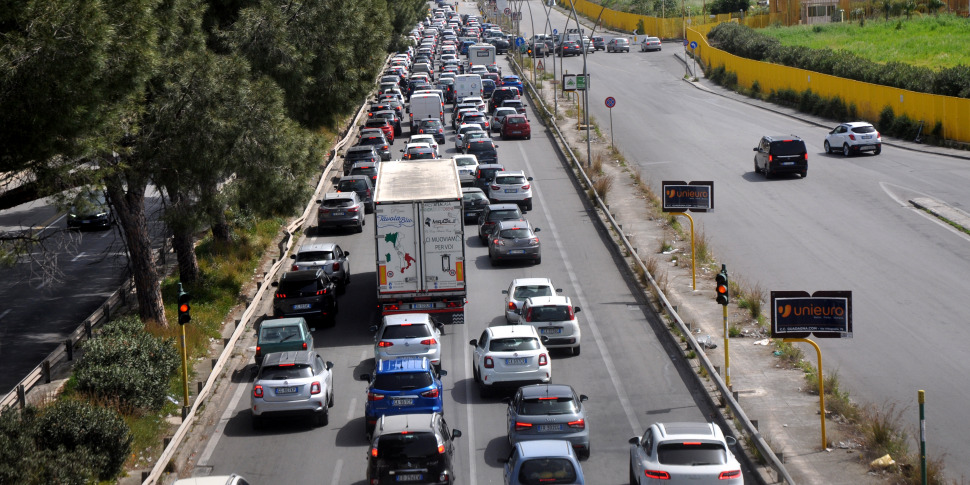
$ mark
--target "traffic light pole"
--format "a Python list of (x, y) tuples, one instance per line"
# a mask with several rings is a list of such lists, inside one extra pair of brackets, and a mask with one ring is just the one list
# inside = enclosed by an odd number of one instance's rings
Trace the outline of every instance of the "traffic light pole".
[(182, 374), (183, 382), (183, 408), (182, 413), (184, 419), (190, 406), (189, 397), (188, 375), (187, 370), (187, 357), (186, 334), (184, 325), (180, 325), (181, 329), (180, 343), (181, 343)]
[(731, 386), (729, 350), (728, 314), (728, 309), (727, 305), (722, 305), (723, 315), (724, 348), (724, 359), (725, 371), (724, 375), (725, 379), (725, 384), (729, 389)]

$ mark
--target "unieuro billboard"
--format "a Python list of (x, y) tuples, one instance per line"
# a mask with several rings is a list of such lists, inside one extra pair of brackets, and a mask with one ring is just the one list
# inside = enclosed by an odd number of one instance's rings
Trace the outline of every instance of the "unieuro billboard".
[(802, 291), (771, 291), (772, 324), (771, 331), (772, 338), (806, 338), (810, 335), (821, 338), (852, 338), (851, 291), (819, 291), (812, 294)]

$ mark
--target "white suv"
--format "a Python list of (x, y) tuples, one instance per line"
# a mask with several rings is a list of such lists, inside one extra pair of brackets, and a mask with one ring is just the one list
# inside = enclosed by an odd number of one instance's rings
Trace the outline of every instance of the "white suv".
[(530, 325), (506, 325), (486, 328), (479, 339), (473, 339), (469, 342), (474, 348), (472, 362), (474, 378), (478, 384), (481, 397), (487, 397), (492, 389), (499, 387), (515, 389), (523, 385), (539, 383), (547, 383), (551, 381), (551, 358), (536, 328)]
[(501, 171), (496, 173), (489, 185), (488, 196), (492, 203), (516, 203), (522, 207), (522, 210), (527, 211), (532, 209), (532, 177), (527, 177), (523, 171)]
[(522, 307), (519, 322), (536, 327), (540, 336), (545, 337), (544, 344), (549, 348), (566, 348), (571, 350), (572, 355), (580, 355), (581, 333), (576, 314), (582, 310), (578, 307), (574, 307), (568, 297), (560, 296), (538, 296), (526, 299)]
[(562, 292), (561, 288), (556, 289), (550, 278), (515, 278), (510, 284), (508, 289), (501, 292), (505, 295), (505, 316), (508, 323), (513, 324), (519, 322), (522, 307), (524, 303), (528, 298), (545, 296), (552, 296)]

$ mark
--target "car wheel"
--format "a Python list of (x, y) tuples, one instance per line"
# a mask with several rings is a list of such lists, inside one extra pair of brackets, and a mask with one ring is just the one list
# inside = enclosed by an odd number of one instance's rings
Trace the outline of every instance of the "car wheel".
[(333, 408), (335, 403), (335, 399), (334, 394), (331, 390), (331, 392), (327, 405), (328, 408)]
[(827, 154), (830, 154), (832, 150), (830, 144), (828, 140), (825, 140), (824, 145), (824, 149)]
[(576, 347), (572, 348), (572, 355), (575, 356), (579, 356), (581, 352), (581, 345), (577, 345)]
[(480, 398), (484, 399), (489, 398), (491, 394), (491, 389), (490, 391), (489, 386), (487, 386), (480, 380), (479, 379), (478, 385)]
[(844, 145), (843, 143), (842, 152), (843, 156), (846, 157), (850, 156), (850, 149), (848, 144), (846, 142)]
[(801, 172), (801, 178), (803, 178), (803, 179), (807, 177), (807, 170)]
[(533, 205), (531, 200), (525, 204), (524, 210), (526, 211), (530, 211), (533, 209)]
[(756, 174), (760, 173), (761, 171), (758, 165), (757, 160), (756, 158), (754, 161), (754, 170)]
[(580, 450), (578, 453), (578, 457), (582, 460), (588, 460), (590, 456), (591, 451), (590, 449), (590, 445), (586, 445), (588, 446), (584, 449)]
[(347, 280), (344, 281), (337, 285), (336, 292), (338, 294), (342, 294), (346, 293), (346, 285), (348, 284)]
[(527, 135), (526, 138), (528, 140), (532, 139), (531, 138), (531, 134), (529, 135)]
[(534, 260), (534, 264), (538, 265), (541, 264), (542, 259), (540, 255), (539, 257)]
[(881, 145), (877, 145), (875, 150), (873, 152), (874, 155), (879, 155), (881, 152)]
[(629, 467), (629, 481), (630, 485), (639, 485), (637, 474), (634, 471), (634, 469), (632, 463), (631, 463)]
[(362, 218), (359, 223), (355, 230), (356, 233), (361, 233), (363, 232), (363, 228), (364, 222)]
[(329, 413), (326, 409), (321, 413), (315, 415), (313, 419), (313, 426), (318, 427), (326, 426), (329, 422)]

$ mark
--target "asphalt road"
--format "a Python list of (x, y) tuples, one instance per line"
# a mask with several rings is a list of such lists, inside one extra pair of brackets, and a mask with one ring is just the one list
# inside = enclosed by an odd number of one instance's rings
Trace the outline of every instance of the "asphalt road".
[[(966, 211), (970, 206), (970, 165), (967, 161), (883, 145), (882, 154), (845, 157), (823, 153), (822, 144), (829, 129), (713, 94), (682, 81), (684, 66), (673, 55), (684, 50), (680, 43), (666, 43), (660, 52), (600, 53), (587, 57), (587, 69), (591, 74), (590, 113), (608, 137), (610, 113), (603, 103), (608, 95), (617, 99), (611, 118), (616, 144), (658, 194), (663, 180), (714, 180), (715, 212), (693, 216), (700, 232), (704, 232), (719, 262), (725, 263), (732, 277), (767, 290), (852, 290), (854, 338), (820, 341), (825, 373), (837, 372), (841, 385), (858, 401), (880, 406), (893, 402), (911, 436), (918, 436), (917, 389), (927, 392), (927, 452), (932, 458), (946, 455), (949, 474), (970, 476), (970, 464), (957, 458), (969, 451), (965, 430), (951, 424), (970, 421), (970, 390), (961, 383), (970, 370), (964, 349), (970, 334), (963, 305), (970, 271), (970, 238), (907, 204), (911, 197), (929, 196)], [(809, 149), (808, 178), (782, 177), (770, 180), (753, 172), (753, 149), (762, 135), (802, 136)], [(582, 72), (582, 58), (566, 58), (565, 67), (570, 73)], [(560, 29), (566, 17), (553, 12), (553, 25)], [(546, 19), (532, 1), (534, 15)], [(806, 354), (814, 363), (814, 352), (806, 346)], [(530, 24), (527, 9), (522, 25)]]
[[(585, 474), (599, 484), (618, 484), (627, 482), (629, 437), (641, 434), (649, 424), (658, 421), (704, 420), (708, 414), (682, 377), (683, 367), (672, 361), (654, 333), (655, 322), (627, 284), (596, 225), (592, 222), (567, 171), (559, 162), (550, 140), (536, 124), (532, 140), (498, 140), (500, 159), (509, 169), (522, 169), (534, 177), (534, 208), (527, 217), (540, 231), (544, 258), (540, 266), (511, 264), (493, 268), (472, 224), (466, 228), (469, 297), (465, 325), (448, 325), (443, 342), (443, 367), (446, 371), (445, 415), (451, 427), (462, 430), (455, 457), (458, 481), (472, 484), (501, 483), (503, 466), (496, 461), (509, 453), (505, 430), (505, 405), (497, 398), (480, 400), (472, 376), (470, 339), (477, 338), (486, 326), (505, 324), (501, 291), (514, 277), (549, 276), (583, 311), (578, 315), (583, 331), (583, 354), (574, 357), (553, 353), (553, 382), (570, 384), (587, 396), (592, 455), (583, 465)], [(210, 474), (239, 473), (256, 483), (364, 483), (367, 447), (363, 418), (366, 385), (356, 377), (373, 369), (373, 338), (367, 327), (375, 320), (372, 227), (367, 225), (363, 234), (326, 233), (316, 237), (335, 241), (351, 251), (353, 281), (343, 298), (336, 328), (318, 330), (314, 339), (325, 358), (334, 362), (336, 401), (328, 426), (312, 430), (302, 421), (277, 421), (270, 429), (253, 432), (248, 408), (251, 382), (241, 378), (230, 389), (232, 398), (210, 440), (198, 456), (197, 465)], [(455, 153), (450, 129), (449, 134), (442, 157)], [(394, 149), (404, 146), (399, 138)]]

